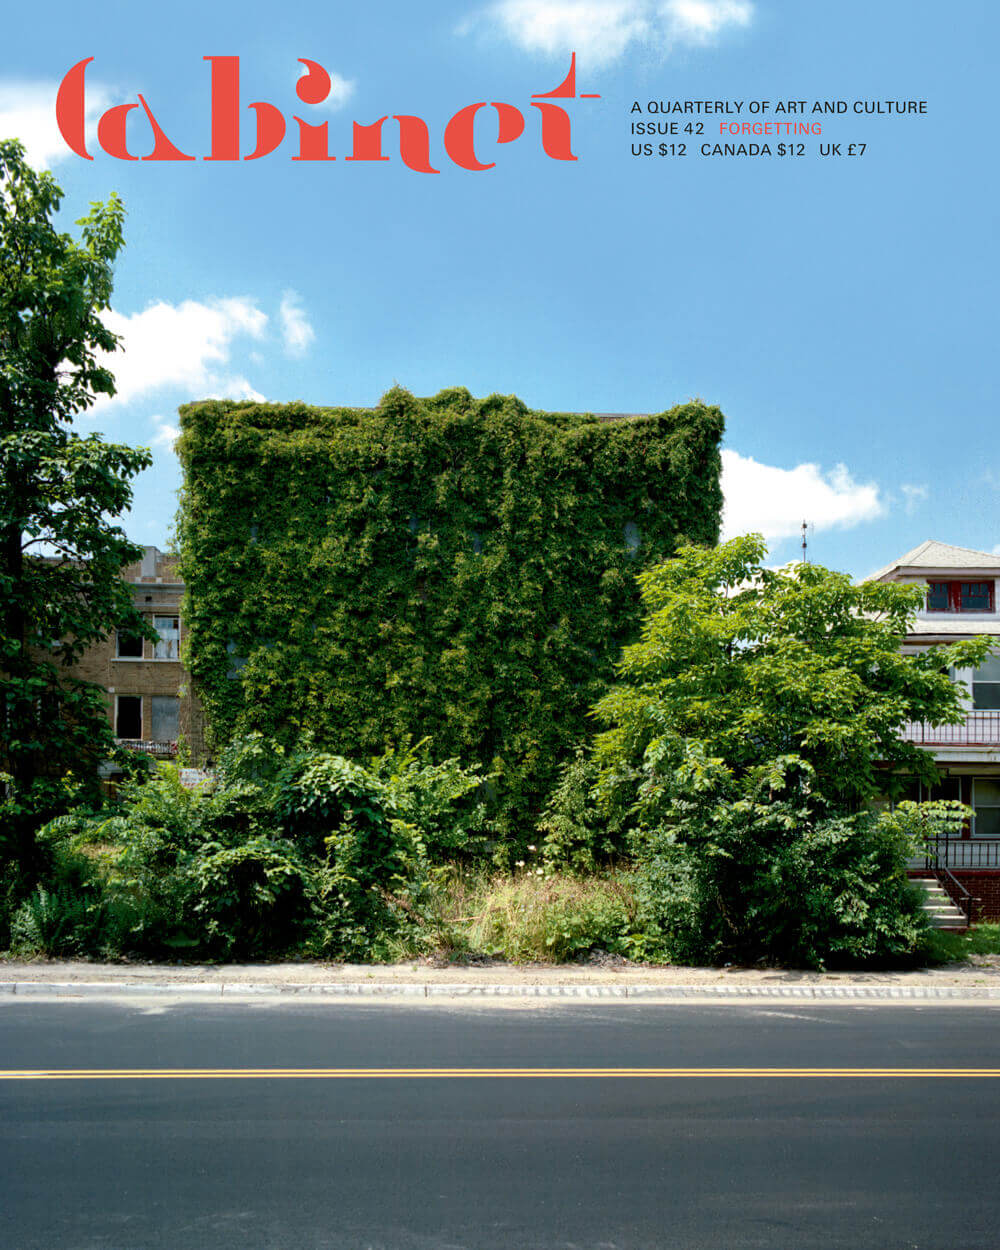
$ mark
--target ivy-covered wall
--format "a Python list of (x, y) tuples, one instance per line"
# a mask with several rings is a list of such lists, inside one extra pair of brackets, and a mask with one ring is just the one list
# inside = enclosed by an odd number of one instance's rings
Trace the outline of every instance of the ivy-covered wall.
[(476, 399), (459, 387), (422, 400), (394, 387), (374, 410), (208, 401), (181, 408), (184, 485), (179, 523), (190, 670), (201, 694), (216, 745), (253, 728), (292, 742), (306, 730), (341, 754), (372, 753), (407, 736), (431, 736), (435, 755), (480, 761), (494, 769), (503, 826), (512, 840), (531, 841), (531, 827), (560, 762), (587, 731), (586, 711), (604, 691), (623, 642), (634, 636), (639, 622), (635, 572), (672, 554), (679, 535), (707, 544), (717, 542), (721, 507), (719, 444), (725, 423), (719, 410), (695, 401), (654, 416), (608, 421), (585, 415), (531, 411), (514, 396)]

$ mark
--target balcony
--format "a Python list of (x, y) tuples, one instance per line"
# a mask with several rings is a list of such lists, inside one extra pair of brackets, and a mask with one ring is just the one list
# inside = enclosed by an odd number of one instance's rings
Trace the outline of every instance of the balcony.
[(923, 869), (934, 871), (942, 869), (957, 870), (1000, 870), (1000, 837), (968, 837), (943, 837), (931, 840), (923, 855), (916, 856), (910, 861), (909, 868), (918, 870)]
[(161, 741), (117, 738), (114, 745), (139, 753), (160, 757), (172, 757), (176, 755), (178, 744), (174, 741)]
[(961, 746), (1000, 746), (1000, 711), (969, 711), (963, 723), (947, 725), (931, 725), (919, 722), (907, 722), (899, 732), (903, 739), (924, 747)]

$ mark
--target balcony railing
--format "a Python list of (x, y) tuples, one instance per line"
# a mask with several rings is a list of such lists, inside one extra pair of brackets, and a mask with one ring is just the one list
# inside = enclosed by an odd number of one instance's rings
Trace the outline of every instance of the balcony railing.
[(1000, 869), (1000, 838), (973, 837), (969, 838), (955, 838), (941, 837), (930, 841), (923, 855), (913, 858), (910, 868), (924, 868), (932, 871), (945, 869), (960, 870)]
[(176, 741), (135, 740), (117, 738), (115, 742), (116, 746), (125, 748), (140, 753), (156, 756), (174, 756), (178, 750)]
[(922, 746), (1000, 746), (1000, 711), (971, 711), (962, 723), (949, 725), (931, 725), (919, 722), (906, 722), (901, 731), (901, 737)]

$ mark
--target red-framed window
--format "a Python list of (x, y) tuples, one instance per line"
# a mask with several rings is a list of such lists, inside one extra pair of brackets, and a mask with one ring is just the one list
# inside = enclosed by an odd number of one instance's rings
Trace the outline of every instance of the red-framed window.
[(995, 582), (991, 581), (929, 581), (926, 603), (926, 610), (931, 613), (945, 612), (964, 613), (993, 613), (995, 609)]

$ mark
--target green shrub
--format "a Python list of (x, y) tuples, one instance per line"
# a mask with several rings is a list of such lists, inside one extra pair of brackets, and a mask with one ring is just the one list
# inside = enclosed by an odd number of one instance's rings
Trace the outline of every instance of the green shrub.
[(696, 758), (678, 770), (678, 791), (686, 778), (690, 797), (674, 799), (674, 823), (643, 829), (638, 836), (637, 889), (639, 926), (659, 953), (679, 962), (740, 963), (766, 962), (789, 966), (842, 966), (911, 960), (926, 928), (916, 893), (907, 881), (906, 866), (913, 844), (877, 811), (817, 819), (796, 793), (798, 778), (783, 778), (774, 772), (757, 779), (760, 789), (733, 796), (719, 781), (718, 764)]
[(314, 750), (293, 758), (282, 775), (277, 808), (283, 830), (301, 852), (319, 865), (318, 900), (321, 917), (319, 944), (324, 953), (359, 958), (373, 957), (396, 927), (399, 919), (390, 901), (395, 893), (406, 888), (411, 877), (422, 875), (427, 860), (416, 828), (394, 816), (394, 805), (386, 783), (358, 763)]
[(545, 862), (551, 868), (564, 868), (583, 873), (592, 873), (623, 850), (620, 829), (601, 806), (597, 790), (599, 768), (591, 750), (581, 747), (565, 765), (537, 828), (543, 844)]
[(286, 845), (258, 838), (235, 848), (210, 843), (202, 846), (188, 868), (191, 889), (187, 901), (188, 913), (202, 936), (205, 949), (222, 958), (250, 958), (279, 955), (303, 945), (315, 917), (315, 879), (309, 868)]
[(39, 885), (33, 894), (24, 900), (14, 915), (11, 924), (11, 951), (19, 955), (41, 955), (52, 957), (78, 954), (87, 948), (96, 927), (93, 902), (83, 895), (66, 888), (51, 890)]
[(609, 816), (631, 826), (631, 841), (643, 882), (639, 891), (648, 930), (678, 958), (698, 961), (808, 964), (882, 962), (912, 957), (923, 928), (905, 875), (914, 840), (899, 816), (880, 817), (865, 810), (897, 773), (931, 781), (937, 777), (933, 758), (898, 732), (905, 720), (956, 724), (964, 714), (948, 667), (975, 665), (989, 645), (982, 637), (911, 654), (901, 651), (914, 613), (922, 603), (920, 587), (853, 581), (847, 575), (805, 563), (780, 570), (765, 567), (763, 540), (751, 534), (708, 550), (684, 544), (675, 558), (639, 575), (645, 616), (638, 641), (624, 648), (619, 682), (594, 709), (607, 728), (596, 739), (601, 804)]
[(469, 856), (481, 855), (490, 849), (492, 828), (487, 818), (484, 793), (491, 780), (475, 768), (465, 768), (457, 758), (435, 763), (429, 757), (429, 740), (425, 739), (414, 746), (407, 745), (384, 753), (370, 761), (370, 773), (383, 784), (383, 802), (394, 818), (403, 821), (415, 831), (423, 850), (432, 862), (440, 862), (457, 854)]
[(277, 813), (285, 832), (304, 853), (322, 857), (336, 844), (340, 830), (349, 831), (351, 842), (349, 856), (354, 870), (367, 884), (394, 873), (394, 850), (389, 799), (383, 782), (362, 766), (343, 757), (319, 752), (309, 752), (297, 758), (283, 776), (278, 799)]
[(215, 781), (206, 795), (204, 821), (213, 838), (234, 845), (257, 836), (272, 837), (279, 831), (278, 809), (282, 783), (292, 764), (282, 745), (257, 733), (250, 733), (231, 742), (221, 753), (215, 769)]
[(147, 776), (122, 783), (118, 796), (118, 810), (120, 818), (130, 829), (157, 831), (161, 845), (178, 851), (191, 849), (202, 835), (203, 813), (202, 807), (203, 797), (200, 793), (186, 788), (181, 784), (178, 767), (170, 763), (158, 760), (155, 770)]

